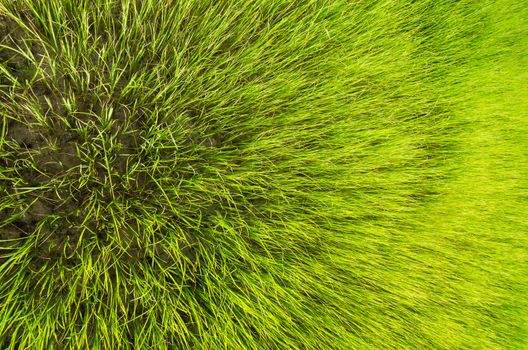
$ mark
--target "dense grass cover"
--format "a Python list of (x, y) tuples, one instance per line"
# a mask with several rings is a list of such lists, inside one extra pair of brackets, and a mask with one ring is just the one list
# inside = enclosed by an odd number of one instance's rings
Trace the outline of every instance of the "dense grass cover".
[(0, 349), (528, 349), (528, 111), (528, 6), (525, 1), (281, 0), (236, 1), (178, 0), (0, 0)]

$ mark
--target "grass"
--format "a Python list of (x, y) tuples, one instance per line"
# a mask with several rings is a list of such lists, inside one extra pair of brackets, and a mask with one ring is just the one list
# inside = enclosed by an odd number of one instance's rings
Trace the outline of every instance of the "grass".
[(525, 349), (528, 345), (528, 221), (528, 141), (528, 73), (528, 6), (512, 0), (456, 1), (337, 0), (275, 1), (0, 0), (0, 343), (3, 349)]

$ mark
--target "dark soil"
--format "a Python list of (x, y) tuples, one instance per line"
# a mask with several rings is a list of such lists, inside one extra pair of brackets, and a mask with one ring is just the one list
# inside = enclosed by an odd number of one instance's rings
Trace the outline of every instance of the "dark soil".
[[(148, 165), (150, 155), (142, 151), (143, 135), (149, 130), (148, 119), (140, 113), (131, 114), (119, 96), (119, 90), (127, 81), (122, 82), (114, 91), (105, 96), (94, 96), (78, 91), (66, 74), (59, 71), (54, 77), (38, 75), (36, 68), (20, 54), (4, 47), (30, 47), (34, 57), (42, 56), (43, 48), (29, 40), (26, 34), (15, 22), (0, 16), (0, 63), (10, 75), (0, 72), (0, 119), (3, 144), (0, 148), (0, 204), (4, 208), (0, 213), (0, 264), (8, 263), (8, 254), (29, 240), (33, 243), (28, 257), (31, 261), (27, 271), (30, 281), (28, 290), (40, 291), (38, 279), (43, 272), (59, 275), (59, 270), (52, 265), (58, 261), (65, 268), (74, 268), (80, 264), (85, 253), (76, 250), (80, 243), (95, 243), (91, 254), (99, 255), (99, 249), (114, 242), (107, 234), (113, 230), (111, 216), (103, 211), (112, 206), (128, 207), (133, 199), (161, 198), (161, 194), (155, 184), (151, 184), (149, 172), (139, 170), (133, 173), (129, 169), (134, 164)], [(132, 208), (121, 219), (121, 243), (128, 242), (126, 251), (117, 258), (124, 260), (124, 266), (138, 264), (151, 264), (154, 258), (162, 268), (176, 264), (162, 245), (147, 249), (140, 243), (142, 226)], [(182, 253), (192, 262), (197, 259), (192, 245), (196, 241), (190, 236), (181, 240)], [(97, 219), (88, 220), (90, 207), (86, 204), (98, 200), (103, 212)], [(101, 136), (98, 116), (108, 114), (111, 118), (110, 126), (104, 129), (105, 137)], [(221, 139), (208, 137), (201, 141), (205, 147), (217, 147)], [(64, 97), (75, 93), (76, 101), (72, 109), (65, 105)], [(32, 108), (47, 116), (45, 126), (34, 117)], [(13, 91), (25, 95), (25, 102), (14, 96)], [(131, 312), (141, 312), (140, 308), (131, 304)], [(161, 229), (158, 235), (160, 243), (166, 234)], [(114, 139), (112, 148), (104, 141), (109, 138)], [(170, 152), (161, 153), (159, 157), (171, 157)], [(179, 172), (176, 176), (185, 177), (185, 172)], [(108, 159), (101, 157), (104, 152)], [(11, 203), (7, 207), (1, 203)]]

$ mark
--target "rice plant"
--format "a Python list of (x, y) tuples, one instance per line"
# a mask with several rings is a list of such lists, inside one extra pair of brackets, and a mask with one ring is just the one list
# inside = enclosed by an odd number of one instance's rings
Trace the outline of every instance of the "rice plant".
[(528, 69), (528, 3), (506, 0), (376, 0), (0, 0), (0, 349), (18, 349), (527, 349), (528, 341)]

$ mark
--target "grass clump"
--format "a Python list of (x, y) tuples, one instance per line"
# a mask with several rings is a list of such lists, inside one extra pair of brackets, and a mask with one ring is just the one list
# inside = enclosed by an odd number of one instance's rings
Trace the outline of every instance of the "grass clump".
[(526, 219), (527, 73), (527, 7), (514, 1), (276, 1), (0, 0), (0, 340), (3, 349), (521, 349), (527, 347), (528, 295)]

